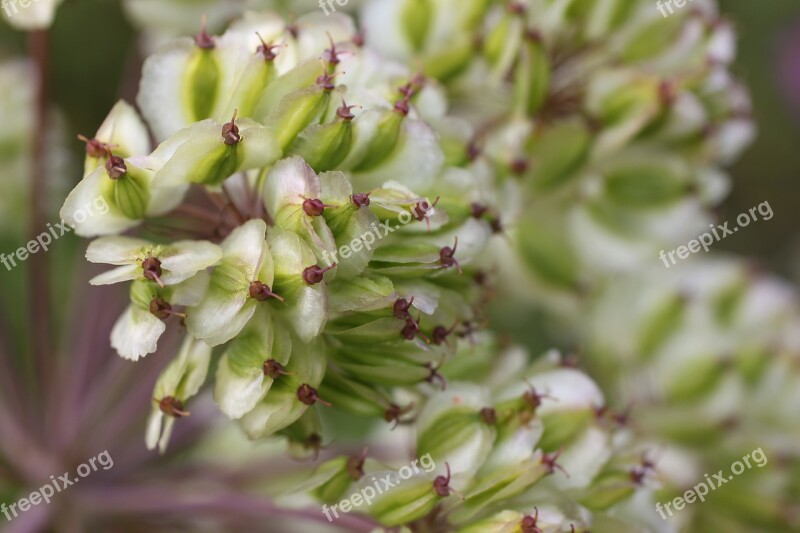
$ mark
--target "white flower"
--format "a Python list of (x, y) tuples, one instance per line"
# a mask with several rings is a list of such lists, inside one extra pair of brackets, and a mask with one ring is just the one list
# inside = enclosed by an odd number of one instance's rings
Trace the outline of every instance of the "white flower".
[(165, 451), (171, 435), (176, 417), (188, 415), (183, 408), (186, 401), (197, 393), (205, 381), (211, 357), (211, 348), (202, 342), (193, 339), (187, 335), (177, 356), (162, 373), (157, 382), (154, 391), (154, 405), (147, 423), (146, 438), (147, 448), (151, 450), (158, 446), (161, 453)]
[(89, 282), (94, 285), (104, 285), (139, 279), (154, 281), (162, 286), (178, 284), (190, 278), (198, 272), (216, 264), (222, 257), (222, 250), (215, 244), (204, 241), (180, 241), (166, 245), (154, 244), (144, 240), (122, 236), (110, 236), (97, 239), (90, 244), (86, 253), (87, 260), (94, 263), (103, 263), (119, 266), (117, 268), (97, 276)]

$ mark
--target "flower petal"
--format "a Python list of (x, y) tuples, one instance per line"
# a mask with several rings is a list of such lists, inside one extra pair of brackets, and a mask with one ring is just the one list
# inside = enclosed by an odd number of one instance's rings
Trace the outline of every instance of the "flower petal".
[(152, 244), (146, 240), (123, 236), (109, 236), (97, 239), (91, 242), (88, 247), (85, 256), (87, 260), (93, 263), (98, 263), (116, 265), (128, 265), (138, 259), (144, 249), (152, 246)]
[(205, 241), (179, 241), (169, 246), (166, 253), (161, 259), (161, 267), (165, 270), (161, 280), (167, 285), (177, 284), (193, 276), (198, 272), (216, 264), (222, 257), (222, 251), (218, 245)]
[(111, 334), (111, 344), (122, 358), (134, 361), (156, 351), (158, 341), (166, 328), (165, 323), (150, 313), (135, 306), (131, 305), (123, 313), (114, 325)]

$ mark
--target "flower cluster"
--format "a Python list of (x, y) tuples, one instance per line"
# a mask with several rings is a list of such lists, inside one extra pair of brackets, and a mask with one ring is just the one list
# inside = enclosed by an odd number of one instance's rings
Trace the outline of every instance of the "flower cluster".
[(448, 382), (446, 391), (427, 391), (415, 419), (416, 457), (431, 457), (437, 468), (404, 477), (401, 484), (394, 469), (366, 456), (338, 457), (323, 464), (295, 490), (310, 495), (321, 503), (332, 504), (384, 477), (398, 486), (372, 496), (370, 505), (361, 510), (388, 527), (405, 525), (423, 529), (470, 531), (548, 531), (588, 531), (604, 523), (632, 527), (636, 520), (617, 508), (613, 519), (608, 512), (638, 492), (646, 496), (654, 467), (645, 456), (635, 454), (620, 433), (621, 414), (608, 410), (599, 387), (584, 373), (570, 366), (569, 360), (552, 351), (533, 363), (521, 348), (500, 348), (489, 334), (477, 334), (473, 340), (460, 339), (457, 356), (443, 365), (441, 372)]
[[(115, 268), (92, 279), (93, 284), (129, 283), (130, 303), (112, 330), (111, 343), (122, 357), (135, 361), (153, 352), (167, 327), (186, 330), (182, 348), (157, 381), (146, 441), (164, 452), (177, 419), (190, 415), (188, 401), (199, 392), (213, 369), (215, 402), (251, 439), (280, 435), (296, 456), (318, 455), (326, 438), (322, 413), (371, 418), (415, 439), (417, 457), (433, 457), (436, 472), (418, 472), (359, 510), (384, 526), (439, 531), (630, 531), (665, 528), (650, 503), (696, 479), (672, 475), (668, 466), (696, 461), (708, 470), (720, 449), (732, 457), (763, 445), (769, 456), (796, 460), (787, 439), (799, 427), (790, 412), (770, 411), (773, 400), (789, 406), (796, 383), (795, 303), (780, 301), (772, 287), (733, 266), (701, 265), (687, 275), (659, 268), (658, 252), (703, 232), (729, 185), (720, 167), (731, 161), (753, 136), (748, 96), (727, 70), (734, 52), (733, 32), (709, 0), (664, 20), (649, 0), (550, 1), (546, 0), (371, 0), (363, 4), (360, 30), (342, 13), (306, 15), (290, 22), (272, 13), (247, 13), (218, 37), (206, 31), (167, 43), (145, 61), (137, 103), (142, 115), (124, 101), (117, 104), (86, 147), (85, 174), (62, 208), (62, 218), (92, 239), (86, 258)], [(587, 343), (586, 363), (600, 387), (570, 359), (552, 353), (533, 362), (523, 350), (504, 346), (486, 329), (485, 304), (495, 291), (526, 298), (525, 281), (541, 296), (572, 302), (566, 317), (573, 334)], [(288, 495), (283, 503), (335, 503), (397, 470), (365, 454), (326, 461)], [(793, 487), (770, 468), (757, 472), (764, 499), (740, 511), (741, 493), (731, 489), (722, 510), (745, 514), (754, 525), (791, 529)], [(100, 195), (110, 205), (107, 214), (79, 222), (75, 210)], [(717, 507), (698, 506), (694, 528), (723, 528)], [(207, 2), (215, 27), (238, 10), (232, 3)], [(166, 2), (164, 25), (180, 18), (181, 3)], [(649, 261), (658, 271), (658, 284), (643, 274)], [(611, 282), (620, 271), (630, 275), (624, 282)], [(362, 241), (381, 227), (381, 238)]]
[[(630, 406), (631, 425), (658, 464), (658, 476), (664, 484), (663, 494), (672, 499), (702, 479), (704, 472), (715, 472), (736, 460), (747, 449), (763, 448), (764, 454), (777, 459), (739, 481), (731, 482), (708, 502), (676, 517), (675, 524), (681, 528), (691, 524), (700, 529), (725, 521), (725, 516), (737, 516), (740, 524), (777, 531), (796, 529), (800, 515), (796, 490), (785, 474), (800, 469), (796, 404), (800, 381), (799, 307), (795, 292), (784, 284), (760, 274), (735, 260), (701, 262), (659, 278), (657, 285), (652, 274), (644, 274), (609, 285), (586, 314), (589, 367), (593, 375), (615, 393), (611, 403)], [(637, 305), (630, 305), (635, 293)]]
[[(327, 388), (346, 391), (359, 386), (384, 399), (370, 404), (376, 417), (394, 420), (401, 416), (389, 390), (442, 379), (437, 370), (453, 351), (449, 336), (462, 334), (480, 320), (478, 306), (484, 290), (471, 263), (491, 234), (490, 224), (472, 215), (480, 184), (469, 172), (449, 165), (427, 118), (443, 121), (443, 97), (434, 84), (362, 48), (350, 18), (309, 15), (289, 25), (273, 14), (248, 15), (217, 38), (206, 32), (168, 44), (145, 62), (138, 100), (144, 119), (127, 103), (119, 102), (86, 147), (85, 176), (63, 204), (62, 216), (81, 236), (96, 237), (85, 254), (89, 261), (115, 266), (90, 281), (96, 285), (128, 282), (131, 302), (112, 330), (111, 343), (121, 356), (134, 361), (153, 352), (169, 323), (186, 329), (187, 339), (181, 352), (162, 377), (156, 390), (148, 446), (165, 448), (174, 419), (187, 415), (185, 402), (196, 393), (206, 376), (212, 347), (225, 346), (216, 368), (215, 397), (220, 409), (255, 439), (287, 428), (315, 403), (340, 402), (337, 392), (322, 396), (317, 392), (327, 371), (333, 376)], [(75, 218), (76, 207), (97, 196), (107, 200), (109, 212), (83, 221)], [(392, 230), (372, 247), (354, 247), (348, 255), (336, 252), (380, 225)], [(140, 226), (145, 238), (119, 235)], [(160, 144), (150, 147), (150, 131)]]
[(654, 254), (703, 232), (710, 221), (707, 209), (721, 201), (729, 186), (718, 165), (730, 162), (752, 138), (754, 132), (748, 95), (727, 70), (735, 52), (732, 24), (719, 17), (715, 1), (703, 1), (665, 21), (649, 0), (620, 1), (604, 0), (565, 4), (536, 0), (492, 1), (434, 1), (376, 0), (363, 8), (368, 44), (388, 56), (423, 64), (426, 75), (439, 79), (459, 103), (458, 113), (475, 128), (460, 131), (478, 165), (488, 159), (501, 182), (516, 193), (500, 197), (495, 207), (512, 236), (516, 250), (506, 252), (508, 263), (521, 261), (541, 288), (579, 293), (614, 272), (633, 271), (652, 261)]

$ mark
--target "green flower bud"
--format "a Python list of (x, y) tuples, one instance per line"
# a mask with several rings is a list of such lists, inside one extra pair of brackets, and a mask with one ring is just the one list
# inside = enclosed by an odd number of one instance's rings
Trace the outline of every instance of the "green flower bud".
[(237, 114), (235, 110), (232, 119), (223, 125), (209, 119), (195, 124), (175, 134), (175, 138), (184, 139), (163, 167), (156, 174), (156, 183), (164, 185), (179, 185), (194, 183), (216, 186), (220, 185), (228, 178), (237, 172), (250, 170), (266, 166), (276, 161), (281, 154), (276, 135), (273, 131), (249, 119), (237, 119)]
[(488, 457), (496, 438), (496, 428), (491, 424), (487, 423), (480, 410), (488, 405), (488, 395), (479, 387), (463, 384), (451, 384), (446, 391), (439, 392), (431, 398), (419, 416), (417, 422), (419, 434), (417, 441), (417, 450), (418, 456), (428, 453), (437, 461), (441, 463), (448, 462), (454, 476), (454, 483), (457, 488), (462, 484), (460, 474), (473, 475)]
[[(352, 116), (348, 118), (339, 118), (333, 122), (322, 125), (313, 125), (303, 131), (292, 143), (286, 153), (299, 155), (317, 172), (327, 171), (336, 168), (346, 157), (349, 152), (352, 141)], [(340, 112), (348, 106), (344, 105)]]
[(422, 50), (431, 30), (432, 22), (436, 15), (434, 8), (434, 0), (404, 0), (404, 4), (401, 12), (401, 21), (402, 27), (414, 50), (418, 51)]
[[(283, 151), (287, 151), (290, 146), (297, 138), (304, 129), (320, 120), (328, 108), (331, 90), (325, 86), (313, 86), (290, 93), (284, 97), (272, 118), (269, 122), (277, 133), (277, 140), (280, 147)], [(330, 81), (324, 81), (325, 85)]]
[(198, 46), (189, 58), (184, 73), (182, 99), (186, 107), (185, 112), (189, 122), (197, 122), (212, 116), (220, 93), (221, 67), (216, 48), (202, 48)]
[(415, 521), (427, 515), (441, 500), (434, 489), (432, 476), (423, 473), (413, 476), (408, 479), (401, 479), (396, 471), (377, 471), (365, 476), (355, 489), (359, 490), (372, 484), (377, 479), (386, 479), (395, 486), (376, 495), (366, 512), (384, 526), (389, 527), (395, 527)]
[(441, 52), (427, 56), (424, 60), (424, 65), (423, 70), (426, 75), (445, 82), (458, 76), (468, 67), (475, 54), (475, 45), (471, 36), (464, 35), (455, 42), (449, 47)]
[(325, 401), (316, 395), (315, 388), (320, 385), (326, 369), (325, 350), (318, 340), (309, 344), (298, 342), (292, 342), (292, 354), (285, 369), (286, 375), (274, 382), (265, 398), (240, 419), (240, 424), (249, 438), (254, 439), (267, 436), (285, 428), (300, 418), (313, 403)]
[(533, 137), (530, 157), (535, 163), (531, 172), (532, 184), (535, 189), (545, 191), (553, 189), (565, 184), (571, 179), (577, 176), (579, 170), (587, 160), (591, 143), (591, 137), (583, 122), (570, 120), (557, 123), (545, 129)]
[(364, 472), (366, 457), (366, 450), (361, 456), (339, 457), (320, 465), (318, 472), (328, 471), (331, 477), (312, 492), (319, 501), (327, 503), (335, 503), (339, 501), (344, 497), (353, 489), (353, 485), (365, 476)]
[[(352, 167), (353, 172), (364, 172), (370, 170), (379, 165), (390, 156), (393, 151), (397, 148), (402, 125), (405, 118), (405, 114), (396, 110), (383, 111), (378, 121), (367, 148), (363, 151), (364, 156), (359, 162)], [(363, 120), (365, 122), (367, 113), (361, 115), (355, 122), (357, 130)]]
[(520, 223), (527, 229), (517, 235), (518, 246), (521, 257), (539, 278), (551, 285), (568, 290), (574, 290), (580, 285), (578, 262), (575, 252), (572, 248), (571, 244), (552, 231), (554, 226), (564, 227), (564, 221), (560, 222), (543, 213), (528, 215)]
[(551, 66), (548, 53), (540, 37), (535, 35), (529, 35), (521, 50), (519, 61), (515, 75), (515, 108), (525, 115), (533, 115), (537, 113), (547, 98), (550, 88), (550, 78)]
[[(274, 60), (265, 59), (264, 53), (258, 52), (250, 61), (241, 76), (232, 94), (228, 105), (228, 109), (237, 109), (241, 117), (255, 117), (266, 89), (278, 76)], [(264, 43), (264, 47), (273, 48)]]
[(664, 300), (650, 315), (642, 326), (639, 341), (639, 353), (646, 358), (652, 356), (677, 330), (684, 320), (686, 308), (686, 300), (681, 294), (670, 294)]
[(233, 419), (238, 419), (254, 408), (256, 404), (266, 396), (274, 382), (283, 379), (289, 374), (285, 369), (292, 353), (292, 341), (287, 331), (276, 325), (267, 308), (262, 306), (258, 308), (254, 317), (243, 332), (235, 338), (221, 358), (217, 370), (214, 397), (221, 411)]
[(385, 392), (381, 391), (377, 387), (365, 384), (345, 376), (341, 371), (330, 369), (320, 390), (320, 395), (341, 409), (357, 415), (373, 417), (384, 417), (391, 403)]
[(511, 12), (507, 12), (502, 17), (498, 23), (489, 31), (484, 40), (484, 54), (489, 62), (494, 66), (501, 68), (508, 65), (509, 58), (513, 58), (514, 51), (520, 46), (524, 29), (523, 22), (518, 14)]
[(620, 205), (627, 207), (640, 207), (649, 208), (658, 207), (677, 201), (684, 196), (687, 190), (687, 184), (686, 177), (664, 162), (656, 161), (651, 160), (638, 162), (632, 161), (628, 164), (617, 165), (606, 174), (605, 190), (610, 199)]
[(632, 496), (636, 489), (636, 484), (632, 481), (630, 473), (625, 472), (608, 472), (597, 477), (589, 488), (576, 496), (576, 498), (581, 504), (594, 511), (604, 511), (625, 500)]

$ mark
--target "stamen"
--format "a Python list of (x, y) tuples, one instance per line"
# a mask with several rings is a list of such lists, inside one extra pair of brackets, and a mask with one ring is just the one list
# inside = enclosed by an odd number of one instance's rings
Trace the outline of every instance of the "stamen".
[(162, 288), (165, 286), (160, 277), (163, 273), (161, 266), (161, 262), (156, 258), (151, 256), (145, 259), (142, 263), (143, 274), (144, 278), (150, 281), (154, 281)]
[(249, 284), (249, 293), (250, 297), (260, 302), (264, 302), (271, 297), (285, 303), (285, 299), (273, 292), (269, 286), (257, 280), (254, 281)]
[(232, 146), (238, 144), (242, 139), (238, 126), (236, 126), (235, 121), (237, 116), (238, 110), (234, 110), (232, 118), (230, 122), (225, 124), (222, 129), (222, 136), (226, 145)]
[(307, 405), (311, 406), (318, 402), (328, 407), (332, 407), (332, 404), (324, 400), (319, 397), (316, 389), (307, 384), (302, 384), (297, 391), (297, 396), (298, 400)]
[(172, 417), (177, 418), (185, 417), (190, 415), (190, 413), (184, 410), (184, 406), (181, 401), (171, 396), (166, 396), (160, 400), (154, 399), (158, 402), (160, 410), (165, 414)]

